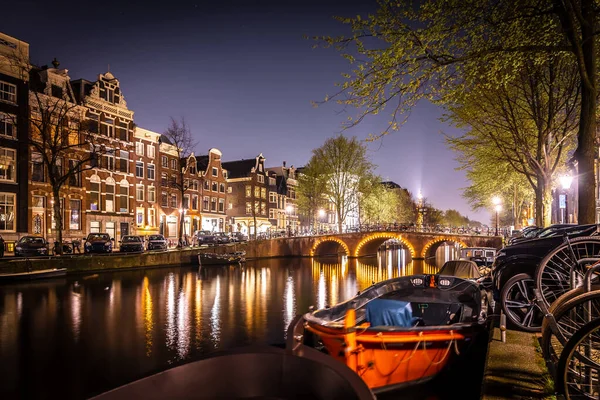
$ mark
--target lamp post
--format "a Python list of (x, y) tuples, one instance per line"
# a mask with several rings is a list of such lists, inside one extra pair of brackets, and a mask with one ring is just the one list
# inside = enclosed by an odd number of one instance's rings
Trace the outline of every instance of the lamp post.
[(293, 206), (289, 205), (286, 206), (287, 221), (287, 225), (288, 237), (291, 237), (291, 231), (290, 218), (293, 211)]
[(319, 218), (318, 233), (320, 234), (322, 230), (323, 219), (325, 215), (325, 210), (323, 209), (319, 209), (318, 214), (319, 214)]
[(564, 175), (560, 177), (560, 182), (564, 193), (561, 195), (559, 195), (559, 207), (561, 211), (561, 223), (567, 223), (568, 216), (567, 199), (567, 192), (571, 185), (573, 178), (569, 175)]
[(501, 209), (501, 199), (497, 196), (495, 196), (492, 200), (493, 203), (495, 207), (496, 217), (496, 223), (495, 232), (495, 236), (498, 236), (499, 226), (499, 212)]

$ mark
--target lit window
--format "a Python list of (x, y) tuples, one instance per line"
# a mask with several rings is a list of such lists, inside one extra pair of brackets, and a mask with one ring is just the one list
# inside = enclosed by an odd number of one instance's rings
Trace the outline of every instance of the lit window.
[[(89, 209), (93, 211), (99, 211), (100, 209), (100, 182), (92, 182), (94, 181), (90, 182), (90, 204)], [(107, 187), (107, 192), (108, 190), (108, 185)]]
[(81, 201), (79, 200), (70, 200), (69, 203), (70, 210), (69, 229), (74, 230), (80, 230), (80, 221)]
[(155, 228), (156, 224), (155, 209), (153, 208), (148, 208), (148, 225)]
[(0, 148), (0, 181), (16, 182), (15, 172), (16, 160), (16, 151), (13, 149), (4, 148)]
[(137, 226), (141, 226), (144, 225), (144, 208), (139, 207), (137, 208), (136, 209), (136, 222)]
[(14, 193), (0, 193), (0, 231), (15, 231), (15, 214), (16, 210), (15, 206), (16, 200)]

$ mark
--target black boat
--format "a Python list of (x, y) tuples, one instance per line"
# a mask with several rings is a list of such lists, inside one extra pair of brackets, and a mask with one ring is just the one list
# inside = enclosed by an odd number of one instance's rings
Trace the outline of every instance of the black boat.
[(16, 273), (6, 273), (0, 274), (0, 283), (8, 282), (23, 281), (54, 278), (66, 276), (67, 270), (66, 268), (52, 269), (40, 270)]
[(162, 399), (249, 399), (360, 400), (375, 400), (375, 397), (359, 376), (342, 364), (332, 358), (313, 349), (305, 348), (302, 357), (294, 355), (281, 348), (270, 346), (253, 346), (217, 353), (209, 358), (179, 366), (134, 382), (94, 397), (89, 400)]

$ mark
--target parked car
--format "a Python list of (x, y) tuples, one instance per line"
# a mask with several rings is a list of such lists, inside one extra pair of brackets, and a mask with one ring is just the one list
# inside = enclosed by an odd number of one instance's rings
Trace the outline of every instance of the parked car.
[(241, 232), (232, 232), (230, 236), (232, 242), (243, 242), (248, 240), (248, 236), (244, 234)]
[(530, 327), (524, 326), (518, 326), (521, 330), (532, 331), (539, 331), (541, 324), (541, 313), (537, 312), (533, 301), (534, 297), (533, 290), (536, 269), (544, 257), (551, 251), (562, 243), (565, 235), (571, 239), (578, 237), (597, 235), (599, 226), (595, 224), (588, 225), (571, 225), (550, 231), (545, 237), (528, 239), (506, 246), (498, 251), (492, 267), (492, 274), (494, 285), (494, 298), (500, 302), (505, 314), (513, 324), (519, 325), (518, 321), (512, 321), (507, 305), (518, 291), (524, 292), (521, 296), (530, 300), (526, 307), (530, 307), (536, 315), (529, 322), (533, 323)]
[(217, 238), (212, 232), (208, 231), (200, 230), (201, 231), (196, 231), (194, 235), (196, 236), (199, 245), (205, 244), (210, 245), (218, 244), (218, 240)]
[(158, 234), (156, 235), (150, 235), (148, 238), (147, 246), (147, 250), (166, 250), (167, 248), (167, 241), (163, 235)]
[(231, 238), (230, 237), (227, 233), (223, 232), (216, 232), (215, 235), (217, 243), (222, 244), (229, 243), (231, 242)]
[(14, 250), (14, 256), (39, 256), (48, 255), (49, 249), (49, 245), (43, 237), (33, 236), (23, 236), (16, 244)]
[(144, 252), (144, 242), (140, 236), (129, 235), (127, 236), (123, 236), (120, 242), (120, 246), (119, 251), (122, 252)]
[(112, 238), (106, 233), (90, 233), (85, 240), (84, 249), (84, 253), (88, 254), (91, 253), (111, 253), (113, 250), (113, 245)]

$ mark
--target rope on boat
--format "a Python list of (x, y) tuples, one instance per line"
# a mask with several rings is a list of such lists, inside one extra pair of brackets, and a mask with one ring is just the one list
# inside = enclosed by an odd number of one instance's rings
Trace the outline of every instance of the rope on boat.
[[(426, 341), (423, 341), (423, 347), (425, 355), (429, 361), (432, 365), (438, 365), (442, 363), (445, 360), (449, 353), (453, 343), (454, 345), (455, 351), (458, 356), (460, 354), (458, 348), (457, 342), (455, 338), (452, 338), (443, 356), (439, 361), (435, 362), (431, 359), (429, 357), (427, 351), (426, 345)], [(450, 334), (453, 335), (453, 331), (450, 331)]]
[[(419, 339), (415, 346), (415, 347), (408, 358), (401, 359), (392, 369), (389, 373), (385, 374), (378, 368), (378, 363), (374, 362), (375, 367), (380, 375), (387, 377), (393, 374), (399, 367), (402, 364), (409, 361), (414, 356), (420, 345), (423, 339)], [(384, 351), (388, 351), (388, 350), (385, 344), (385, 341), (381, 332), (379, 332), (376, 336), (380, 337), (382, 340), (381, 344)], [(419, 332), (419, 337), (422, 338), (422, 332)], [(373, 354), (376, 350), (372, 350)], [(362, 373), (366, 372), (367, 368)]]

